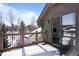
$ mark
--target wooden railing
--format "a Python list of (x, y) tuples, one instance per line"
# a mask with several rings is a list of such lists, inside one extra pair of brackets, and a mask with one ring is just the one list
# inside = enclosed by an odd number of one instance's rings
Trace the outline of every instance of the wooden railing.
[[(7, 48), (3, 48), (3, 51), (5, 51), (17, 48), (21, 48), (25, 46), (36, 44), (40, 43), (38, 42), (43, 42), (44, 41), (42, 37), (42, 34), (46, 35), (46, 32), (36, 32), (38, 31), (31, 33), (24, 33), (24, 35), (23, 35), (19, 33), (7, 34), (9, 42), (10, 40), (11, 42), (10, 41), (11, 45)], [(13, 35), (13, 40), (11, 36)], [(22, 35), (24, 39), (21, 38)]]

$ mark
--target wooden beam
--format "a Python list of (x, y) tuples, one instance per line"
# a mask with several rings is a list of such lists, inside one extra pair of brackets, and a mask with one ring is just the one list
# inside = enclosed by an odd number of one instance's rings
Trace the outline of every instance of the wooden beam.
[[(8, 35), (20, 35), (20, 33), (14, 33), (12, 34), (5, 34)], [(24, 33), (24, 35), (29, 34), (36, 34), (36, 32), (32, 33)], [(37, 34), (45, 34), (45, 32), (37, 32)]]

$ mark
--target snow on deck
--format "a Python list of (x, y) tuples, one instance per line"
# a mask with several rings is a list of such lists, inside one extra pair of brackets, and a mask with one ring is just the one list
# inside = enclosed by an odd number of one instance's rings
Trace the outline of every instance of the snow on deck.
[(4, 52), (3, 51), (2, 56), (59, 56), (60, 54), (58, 50), (54, 47), (50, 46), (52, 45), (47, 44), (43, 45), (40, 43), (41, 44), (28, 46), (22, 48), (9, 51)]

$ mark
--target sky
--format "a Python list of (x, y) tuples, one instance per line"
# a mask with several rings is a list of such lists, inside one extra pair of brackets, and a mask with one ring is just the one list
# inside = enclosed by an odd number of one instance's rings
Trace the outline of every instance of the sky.
[(8, 25), (10, 25), (10, 15), (12, 14), (14, 24), (19, 24), (22, 19), (25, 23), (25, 25), (27, 25), (32, 24), (30, 23), (34, 20), (35, 22), (37, 20), (45, 5), (45, 3), (3, 3), (5, 4), (0, 4), (0, 14), (2, 17), (3, 22), (7, 24)]
[(75, 23), (76, 15), (75, 17), (76, 13), (74, 12), (67, 14), (62, 16), (62, 25), (75, 25)]
[(33, 11), (36, 12), (37, 15), (39, 15), (43, 8), (45, 4), (41, 3), (7, 3), (9, 4), (4, 4), (6, 5), (14, 8), (23, 12), (29, 11)]

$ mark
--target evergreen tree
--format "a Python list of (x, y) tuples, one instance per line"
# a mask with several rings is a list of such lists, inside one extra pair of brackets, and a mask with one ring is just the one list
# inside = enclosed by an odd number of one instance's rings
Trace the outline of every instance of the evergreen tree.
[(25, 23), (22, 21), (21, 20), (20, 27), (20, 32), (24, 32), (25, 30)]
[(12, 44), (9, 44), (9, 42), (7, 38), (9, 37), (6, 35), (7, 28), (6, 30), (5, 25), (5, 24), (2, 25), (3, 37), (3, 48), (7, 48)]

